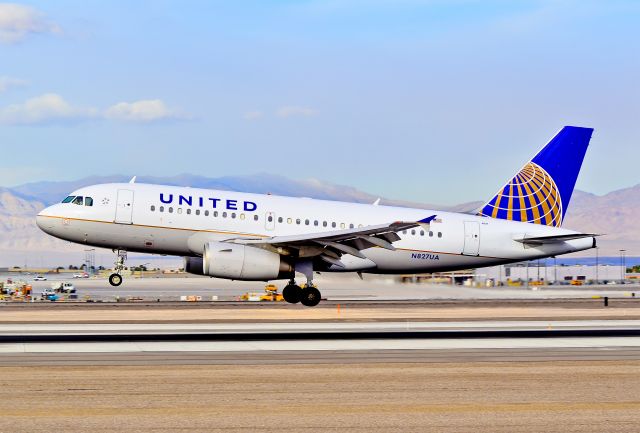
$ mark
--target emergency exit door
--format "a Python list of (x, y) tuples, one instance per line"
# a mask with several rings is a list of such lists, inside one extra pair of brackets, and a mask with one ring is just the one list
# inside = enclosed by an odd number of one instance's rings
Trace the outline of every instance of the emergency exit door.
[(478, 222), (468, 221), (464, 221), (464, 243), (463, 250), (462, 254), (467, 255), (475, 256), (479, 255), (480, 233), (480, 225)]
[(133, 208), (134, 192), (131, 190), (126, 190), (122, 189), (118, 191), (116, 208), (115, 223), (122, 224), (132, 224), (132, 216)]
[(265, 216), (265, 228), (268, 230), (274, 230), (276, 221), (275, 220), (275, 213), (273, 212), (267, 212)]

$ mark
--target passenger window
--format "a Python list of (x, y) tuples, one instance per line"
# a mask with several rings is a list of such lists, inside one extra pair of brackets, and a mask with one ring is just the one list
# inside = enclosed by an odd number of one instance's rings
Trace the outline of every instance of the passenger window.
[(310, 222), (307, 218), (305, 221), (305, 225), (309, 225), (310, 223)]
[(68, 203), (72, 202), (75, 197), (76, 196), (69, 196), (65, 198), (62, 202), (63, 203)]
[(268, 222), (273, 222), (273, 218), (270, 214), (268, 217)]
[(191, 215), (192, 212), (191, 209), (187, 209), (186, 212), (188, 215)]
[(288, 224), (292, 224), (293, 221), (292, 218), (287, 218), (287, 222)]
[(93, 199), (90, 197), (86, 197), (85, 200), (85, 206), (93, 206)]
[(204, 214), (205, 216), (209, 216), (209, 212), (207, 209)]
[(433, 237), (433, 232), (431, 231), (429, 231), (429, 237)]
[(245, 218), (245, 214), (243, 213), (244, 214), (240, 214), (239, 218), (241, 219), (239, 220), (244, 220)]
[(164, 208), (165, 210), (164, 206), (160, 206), (159, 210), (160, 212), (164, 212)]
[(296, 219), (296, 224), (298, 224), (298, 226), (301, 222), (301, 220), (300, 219)]
[(351, 229), (355, 228), (354, 227), (354, 224), (350, 224), (349, 227)]
[(336, 222), (332, 222), (332, 227), (335, 228), (336, 226)]
[(82, 196), (78, 196), (71, 202), (74, 204), (79, 205), (83, 205), (83, 198)]
[[(256, 213), (254, 216), (254, 220), (257, 221), (258, 221), (259, 217)], [(271, 219), (272, 221), (272, 217), (270, 217)]]
[(442, 236), (442, 232), (438, 232), (438, 237), (441, 238)]
[(168, 210), (169, 213), (173, 213), (173, 208), (171, 207), (169, 207)]
[(223, 218), (226, 218), (227, 216), (227, 212), (223, 212), (222, 215)]
[(345, 223), (341, 223), (340, 226), (341, 229), (345, 229), (346, 226)]
[(178, 214), (182, 214), (182, 208), (178, 208), (177, 211)]
[(236, 217), (236, 213), (231, 213), (231, 218), (235, 219)]
[(195, 212), (196, 215), (200, 215), (200, 211), (198, 208)]
[(424, 230), (421, 230), (420, 232), (420, 236), (424, 236), (425, 234)]
[(314, 226), (318, 226), (319, 224), (318, 220), (314, 220)]
[(323, 221), (323, 227), (327, 227), (327, 221)]
[(411, 231), (411, 235), (415, 235), (416, 233), (415, 229), (412, 229)]
[(407, 230), (403, 230), (402, 233), (406, 235), (407, 234)]
[(278, 223), (282, 223), (283, 222), (283, 218), (281, 217), (278, 218)]
[(155, 211), (156, 208), (155, 205), (151, 205), (151, 211)]

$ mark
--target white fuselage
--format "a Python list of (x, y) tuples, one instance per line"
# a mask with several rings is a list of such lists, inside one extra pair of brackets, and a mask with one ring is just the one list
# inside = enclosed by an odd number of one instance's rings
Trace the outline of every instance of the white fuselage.
[(330, 266), (327, 271), (358, 271), (376, 273), (414, 273), (443, 271), (479, 267), (546, 257), (593, 248), (593, 237), (531, 247), (515, 240), (527, 237), (570, 234), (577, 232), (542, 225), (509, 221), (458, 213), (395, 207), (190, 188), (131, 183), (95, 185), (77, 190), (72, 195), (92, 198), (92, 206), (69, 203), (55, 204), (43, 210), (37, 217), (37, 224), (44, 231), (56, 237), (85, 245), (137, 252), (184, 256), (201, 256), (206, 242), (250, 238), (259, 238), (325, 232), (402, 221), (418, 221), (435, 213), (436, 219), (428, 225), (398, 233), (402, 239), (394, 243), (395, 251), (372, 247), (361, 252), (370, 260), (363, 260), (347, 255), (343, 256), (344, 268)]

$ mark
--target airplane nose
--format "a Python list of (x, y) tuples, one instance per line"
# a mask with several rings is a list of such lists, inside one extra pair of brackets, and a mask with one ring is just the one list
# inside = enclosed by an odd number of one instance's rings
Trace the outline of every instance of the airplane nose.
[(36, 225), (43, 231), (47, 233), (49, 233), (49, 232), (51, 228), (51, 218), (47, 217), (50, 215), (49, 209), (51, 208), (49, 207), (42, 210), (37, 214), (35, 219), (36, 221)]

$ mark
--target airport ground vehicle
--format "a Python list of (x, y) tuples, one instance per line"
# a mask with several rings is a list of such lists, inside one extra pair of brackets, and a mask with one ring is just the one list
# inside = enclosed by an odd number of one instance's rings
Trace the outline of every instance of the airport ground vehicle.
[(51, 290), (52, 290), (56, 293), (76, 293), (76, 289), (73, 283), (69, 282), (55, 282), (51, 284)]
[(265, 294), (260, 297), (261, 302), (262, 301), (284, 301), (282, 294), (278, 293), (278, 289), (276, 285), (272, 284), (268, 284), (265, 288)]
[(41, 293), (40, 298), (43, 300), (55, 301), (59, 299), (60, 298), (59, 296), (54, 289), (46, 289)]
[(35, 276), (33, 280), (36, 281), (46, 281), (47, 279), (47, 278), (41, 275), (36, 275), (38, 276)]

